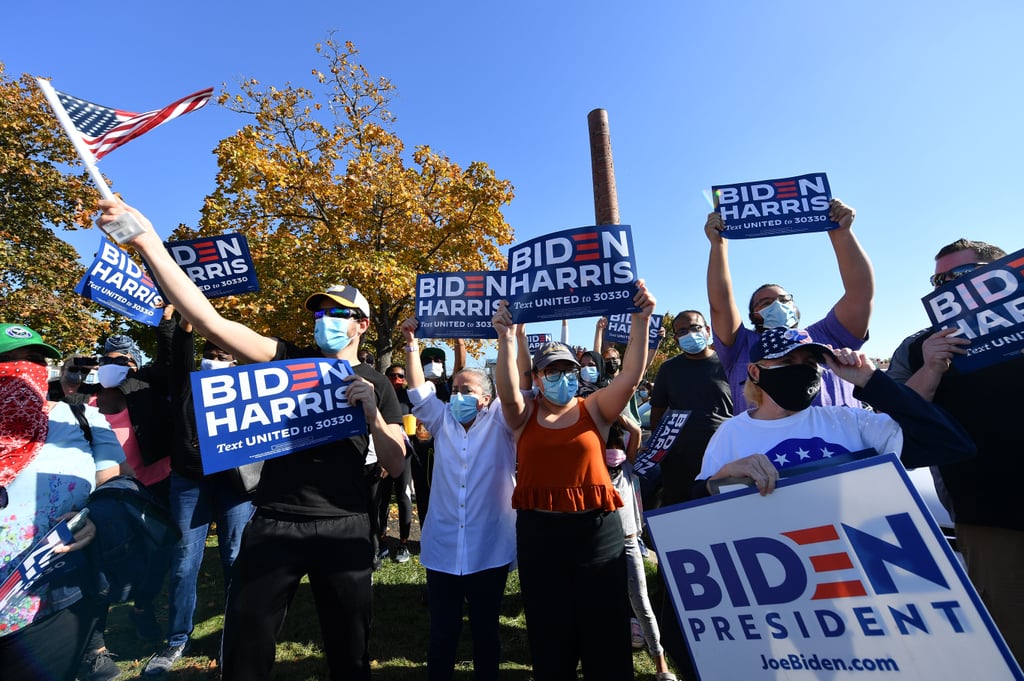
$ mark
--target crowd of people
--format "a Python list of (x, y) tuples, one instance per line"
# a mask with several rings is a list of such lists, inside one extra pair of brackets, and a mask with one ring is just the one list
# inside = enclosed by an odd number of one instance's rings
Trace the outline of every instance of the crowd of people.
[[(417, 319), (402, 322), (405, 356), (380, 372), (360, 342), (372, 324), (370, 303), (358, 289), (341, 283), (313, 292), (304, 302), (315, 323), (312, 346), (266, 336), (221, 316), (173, 260), (145, 216), (117, 201), (101, 201), (101, 226), (130, 210), (145, 230), (132, 242), (168, 300), (148, 365), (137, 342), (120, 334), (100, 340), (101, 352), (61, 354), (32, 329), (15, 324), (0, 324), (0, 584), (47, 529), (81, 509), (92, 490), (118, 475), (133, 475), (168, 509), (182, 536), (173, 548), (147, 556), (146, 578), (132, 587), (129, 617), (140, 638), (165, 641), (143, 665), (143, 676), (162, 677), (185, 655), (192, 632), (199, 566), (211, 524), (215, 522), (226, 591), (220, 667), (223, 679), (271, 679), (278, 635), (300, 580), (308, 577), (321, 628), (329, 679), (369, 679), (373, 573), (385, 559), (408, 562), (414, 491), (430, 621), (426, 671), (430, 680), (453, 679), (464, 611), (468, 611), (475, 679), (497, 680), (502, 659), (499, 614), (509, 574), (517, 569), (535, 680), (610, 679), (633, 679), (633, 649), (647, 647), (660, 681), (697, 677), (659, 565), (660, 588), (649, 590), (644, 567), (643, 511), (716, 494), (723, 483), (745, 482), (770, 495), (791, 461), (773, 455), (791, 443), (817, 437), (840, 453), (896, 452), (907, 467), (931, 466), (971, 579), (1017, 661), (1024, 659), (1023, 515), (1013, 491), (1011, 432), (1024, 356), (966, 374), (951, 363), (971, 342), (948, 331), (919, 330), (898, 347), (884, 373), (860, 349), (868, 335), (874, 288), (873, 267), (853, 232), (855, 210), (833, 199), (829, 217), (839, 225), (827, 233), (845, 290), (821, 319), (803, 327), (794, 295), (778, 284), (764, 284), (750, 294), (746, 327), (733, 291), (721, 215), (707, 216), (709, 315), (691, 308), (673, 315), (671, 334), (680, 351), (650, 376), (649, 321), (657, 301), (642, 279), (637, 281), (626, 346), (605, 342), (606, 319), (598, 320), (591, 349), (547, 341), (531, 353), (524, 324), (515, 324), (506, 301), (499, 302), (492, 319), (499, 352), (492, 372), (466, 366), (465, 344), (458, 340), (451, 377), (443, 349), (419, 347)], [(206, 338), (199, 369), (212, 372), (237, 364), (314, 357), (348, 361), (347, 401), (362, 410), (368, 432), (241, 468), (203, 475), (189, 376), (196, 369), (194, 331)], [(81, 569), (25, 595), (0, 613), (0, 677), (112, 680), (120, 674), (103, 637), (109, 600), (91, 590)], [(689, 411), (684, 428), (655, 472), (638, 479), (631, 466), (642, 447), (641, 413), (647, 410), (653, 427), (671, 410)], [(1005, 255), (998, 246), (962, 239), (939, 250), (931, 286), (941, 286)], [(98, 527), (86, 519), (60, 552), (89, 551)], [(386, 537), (392, 498), (398, 505), (398, 545)], [(155, 604), (167, 581), (167, 623), (158, 623)], [(59, 378), (47, 384), (47, 366), (62, 359)]]

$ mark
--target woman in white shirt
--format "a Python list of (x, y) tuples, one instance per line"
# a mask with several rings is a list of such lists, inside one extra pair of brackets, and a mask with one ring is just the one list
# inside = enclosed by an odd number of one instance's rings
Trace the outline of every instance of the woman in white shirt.
[(413, 318), (401, 324), (406, 343), (406, 379), (414, 414), (434, 436), (434, 459), (430, 511), (422, 528), (420, 561), (427, 570), (427, 584), (431, 622), (428, 658), (428, 680), (452, 680), (462, 620), (463, 602), (468, 604), (473, 643), (474, 679), (497, 681), (500, 656), (499, 613), (509, 570), (515, 559), (515, 514), (510, 503), (515, 483), (516, 452), (511, 433), (496, 399), (492, 398), (492, 383), (484, 371), (473, 368), (464, 369), (453, 376), (450, 400), (447, 404), (436, 396), (433, 384), (424, 378), (415, 331), (419, 323)]

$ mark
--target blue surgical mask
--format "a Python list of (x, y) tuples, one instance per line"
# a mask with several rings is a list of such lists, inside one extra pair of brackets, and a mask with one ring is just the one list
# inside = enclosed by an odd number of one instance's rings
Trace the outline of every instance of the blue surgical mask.
[(475, 395), (469, 394), (456, 393), (451, 396), (449, 403), (450, 410), (455, 419), (461, 424), (466, 424), (472, 421), (477, 415), (478, 398)]
[(131, 367), (115, 364), (106, 364), (98, 366), (97, 373), (97, 381), (105, 388), (112, 388), (121, 385), (127, 377)]
[(592, 384), (597, 382), (599, 378), (599, 372), (597, 366), (585, 366), (580, 369), (580, 376), (583, 382)]
[(553, 403), (560, 406), (567, 405), (575, 396), (578, 390), (578, 380), (575, 374), (563, 374), (560, 378), (552, 380), (542, 376), (543, 387), (544, 385), (543, 393), (546, 398)]
[(707, 338), (702, 332), (691, 332), (684, 336), (678, 338), (678, 343), (682, 351), (688, 354), (701, 354), (707, 347)]
[(326, 353), (336, 354), (349, 345), (352, 339), (348, 334), (350, 320), (325, 315), (315, 321), (314, 330), (314, 338), (319, 348)]
[(642, 399), (646, 399), (648, 396), (648, 391), (646, 390), (638, 390), (637, 395)]
[(781, 327), (790, 328), (795, 328), (798, 322), (799, 317), (796, 305), (792, 301), (785, 303), (775, 300), (770, 305), (759, 311), (763, 320), (762, 325), (765, 329)]

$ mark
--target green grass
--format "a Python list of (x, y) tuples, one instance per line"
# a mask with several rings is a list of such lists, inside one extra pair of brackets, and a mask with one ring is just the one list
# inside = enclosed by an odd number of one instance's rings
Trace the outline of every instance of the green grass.
[[(429, 612), (421, 597), (425, 594), (425, 571), (415, 554), (405, 565), (387, 561), (374, 575), (374, 613), (370, 648), (374, 680), (393, 681), (426, 678), (426, 657), (429, 634)], [(176, 681), (216, 680), (220, 676), (216, 664), (223, 621), (223, 589), (216, 546), (216, 535), (208, 539), (206, 553), (200, 574), (194, 632), (186, 655), (166, 678)], [(308, 583), (304, 580), (289, 611), (278, 643), (273, 674), (274, 681), (305, 681), (326, 678), (327, 670), (321, 647), (321, 637)], [(532, 675), (517, 572), (511, 572), (501, 613), (503, 661), (500, 674), (503, 680), (528, 681)], [(139, 642), (127, 617), (128, 604), (112, 608), (108, 621), (106, 640), (122, 671), (121, 680), (137, 678), (151, 655), (166, 642)], [(468, 622), (459, 647), (455, 680), (470, 681), (473, 676)], [(633, 654), (636, 679), (653, 678), (655, 669), (644, 649)], [(166, 622), (166, 595), (157, 600), (157, 618), (162, 625)], [(654, 588), (653, 568), (648, 564), (650, 586)]]

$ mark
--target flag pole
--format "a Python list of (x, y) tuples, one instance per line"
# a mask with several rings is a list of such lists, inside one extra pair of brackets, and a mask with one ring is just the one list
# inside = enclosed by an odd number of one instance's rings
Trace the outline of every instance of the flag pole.
[(79, 156), (104, 199), (111, 200), (115, 198), (112, 192), (96, 166), (94, 158), (92, 154), (85, 145), (59, 100), (49, 81), (41, 78), (36, 78), (37, 83), (51, 107), (66, 134), (74, 146)]
[[(115, 196), (95, 164), (95, 159), (91, 151), (87, 148), (48, 80), (36, 78), (37, 83), (66, 134), (70, 140), (102, 197), (108, 200), (115, 200)], [(130, 213), (125, 213), (103, 227), (103, 231), (120, 244), (126, 243), (143, 232), (143, 228)]]

